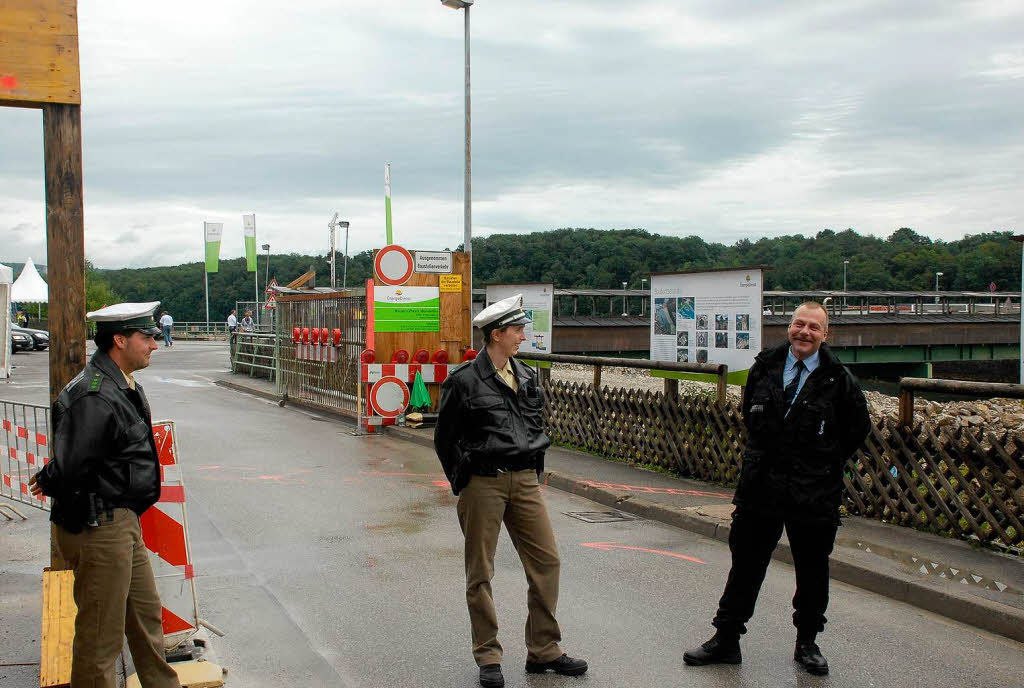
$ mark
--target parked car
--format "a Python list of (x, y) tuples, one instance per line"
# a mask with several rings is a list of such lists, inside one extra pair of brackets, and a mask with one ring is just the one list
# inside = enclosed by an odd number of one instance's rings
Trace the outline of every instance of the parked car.
[(44, 350), (48, 348), (49, 344), (49, 337), (48, 332), (41, 330), (22, 327), (12, 324), (12, 330), (21, 332), (29, 335), (32, 340), (32, 348), (36, 350)]
[(14, 352), (31, 350), (33, 347), (33, 339), (28, 333), (17, 331), (12, 328), (11, 335), (11, 339), (12, 351)]

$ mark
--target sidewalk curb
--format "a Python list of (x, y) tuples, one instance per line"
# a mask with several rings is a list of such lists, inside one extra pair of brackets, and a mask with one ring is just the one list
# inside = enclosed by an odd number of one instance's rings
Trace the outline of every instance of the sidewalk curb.
[[(971, 595), (956, 594), (949, 584), (929, 584), (908, 573), (904, 575), (871, 569), (833, 552), (830, 563), (830, 577), (836, 580), (1024, 644), (1024, 611)], [(648, 501), (630, 494), (592, 486), (585, 478), (546, 470), (539, 478), (543, 484), (645, 519), (662, 523), (727, 543), (730, 531), (729, 524), (664, 505)], [(397, 438), (433, 449), (433, 436), (398, 426), (391, 426), (387, 433)], [(218, 386), (280, 402), (281, 398), (277, 395), (223, 379), (215, 382)], [(788, 543), (780, 542), (773, 554), (774, 559), (792, 565), (792, 558)]]

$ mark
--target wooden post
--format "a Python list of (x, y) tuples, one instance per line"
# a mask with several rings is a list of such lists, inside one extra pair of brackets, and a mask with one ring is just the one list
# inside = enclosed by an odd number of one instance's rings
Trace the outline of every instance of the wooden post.
[(727, 401), (727, 377), (728, 375), (727, 370), (723, 370), (717, 377), (717, 384), (716, 399), (718, 403), (724, 406)]
[(601, 387), (602, 365), (595, 365), (593, 372), (593, 388), (598, 391)]
[(907, 389), (901, 386), (899, 390), (899, 425), (906, 427), (912, 427), (914, 410), (914, 391), (911, 389)]
[(664, 378), (664, 394), (666, 398), (673, 397), (673, 398), (678, 396), (678, 379), (674, 378)]
[(51, 405), (65, 385), (84, 368), (87, 331), (85, 316), (85, 270), (81, 116), (80, 105), (47, 104), (43, 108), (46, 218), (47, 242), (47, 276), (49, 287), (49, 316), (48, 327), (50, 335), (49, 364), (50, 401)]

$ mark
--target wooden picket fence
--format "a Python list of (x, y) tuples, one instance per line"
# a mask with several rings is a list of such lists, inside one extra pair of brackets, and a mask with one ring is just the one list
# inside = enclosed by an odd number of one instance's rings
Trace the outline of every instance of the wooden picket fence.
[[(936, 427), (926, 419), (906, 428), (889, 418), (875, 418), (868, 438), (845, 466), (845, 512), (1019, 551), (1024, 547), (1024, 434), (1013, 432), (998, 434), (977, 428)], [(747, 437), (739, 408), (730, 402), (720, 403), (712, 396), (667, 396), (662, 392), (583, 385), (545, 379), (548, 432), (554, 442), (621, 461), (661, 465), (683, 476), (730, 486), (737, 482)]]

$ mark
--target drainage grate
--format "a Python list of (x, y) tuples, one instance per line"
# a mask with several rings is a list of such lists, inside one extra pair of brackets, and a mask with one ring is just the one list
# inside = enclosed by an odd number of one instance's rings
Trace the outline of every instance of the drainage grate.
[(637, 517), (618, 511), (601, 511), (597, 512), (562, 512), (568, 516), (580, 520), (587, 523), (603, 523), (627, 521), (638, 520)]

